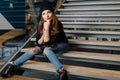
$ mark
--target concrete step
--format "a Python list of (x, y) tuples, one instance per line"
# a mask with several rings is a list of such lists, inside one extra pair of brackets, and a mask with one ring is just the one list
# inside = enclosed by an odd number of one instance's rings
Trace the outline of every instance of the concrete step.
[[(118, 50), (119, 52), (120, 42), (118, 41), (105, 41), (94, 39), (84, 40), (86, 39), (69, 39), (70, 48), (73, 49), (71, 48), (76, 49), (74, 48), (78, 49), (76, 48), (80, 49), (79, 48), (89, 49), (93, 49), (106, 50), (111, 50), (109, 51), (113, 50), (116, 51), (114, 50)], [(31, 38), (30, 42), (31, 41), (35, 41), (37, 39), (35, 38)]]
[[(89, 14), (115, 14), (120, 13), (119, 9), (118, 5), (119, 7), (120, 1), (118, 0), (113, 0), (115, 1), (111, 0), (107, 0), (107, 1), (102, 0), (98, 1), (94, 0), (95, 1), (88, 1), (90, 0), (86, 1), (87, 0), (83, 1), (85, 0), (69, 0), (64, 3), (62, 5), (66, 7), (70, 7), (70, 9), (65, 9), (64, 7), (64, 10), (60, 9), (57, 10), (61, 13), (59, 14), (84, 14), (82, 15)], [(75, 6), (77, 7), (74, 7)], [(85, 7), (82, 7), (83, 6)], [(73, 8), (75, 9), (72, 9)]]
[[(73, 59), (80, 60), (78, 59), (82, 60), (80, 59), (85, 60), (89, 60), (86, 62), (91, 62), (102, 63), (107, 64), (120, 65), (119, 62), (120, 64), (120, 55), (116, 54), (111, 54), (103, 53), (91, 52), (87, 52), (83, 51), (85, 52), (81, 51), (68, 51), (62, 54), (58, 54), (59, 58), (60, 57), (70, 58), (71, 61), (71, 57)], [(27, 48), (23, 48), (21, 51), (21, 52), (25, 52), (31, 49), (33, 47), (29, 48), (31, 47)], [(41, 55), (34, 55), (37, 57), (41, 57)]]
[(65, 0), (68, 1), (83, 1), (81, 0)]
[(85, 24), (81, 22), (81, 24), (72, 24), (64, 23), (63, 21), (63, 24), (64, 28), (68, 29), (67, 28), (74, 30), (78, 29), (76, 28), (81, 29), (93, 29), (91, 30), (99, 29), (97, 30), (102, 29), (112, 29), (110, 30), (114, 29), (112, 30), (117, 29), (115, 30), (119, 29), (120, 29), (119, 25), (112, 24), (108, 25), (110, 24), (91, 24), (93, 23), (89, 24)]
[[(66, 0), (66, 1), (83, 1), (83, 0)], [(119, 1), (119, 0), (109, 0), (109, 1)], [(89, 0), (86, 0), (86, 1), (89, 1)], [(102, 0), (101, 0), (102, 1)], [(104, 0), (103, 0), (104, 1)]]
[[(78, 46), (83, 45), (88, 45), (99, 46), (112, 47), (119, 47), (120, 46), (120, 42), (110, 41), (106, 41), (92, 40), (87, 40), (73, 39), (69, 39), (68, 42), (69, 40), (69, 44), (73, 44)], [(31, 38), (31, 41), (35, 41), (37, 39), (35, 38)]]
[[(80, 59), (85, 60), (90, 60), (86, 62), (91, 62), (102, 63), (107, 64), (120, 65), (119, 62), (120, 64), (120, 55), (114, 54), (101, 53), (91, 52), (76, 51), (75, 51), (68, 51), (62, 54), (58, 54), (59, 57), (63, 57), (67, 58), (65, 57), (74, 59), (79, 60), (79, 59), (82, 60)], [(33, 47), (29, 48), (24, 48), (20, 51), (22, 52), (25, 52), (31, 49)], [(36, 57), (41, 57), (41, 55), (36, 55)]]
[(120, 11), (118, 10), (78, 10), (80, 11), (76, 10), (77, 11), (73, 10), (73, 12), (70, 8), (69, 10), (60, 10), (59, 12), (59, 10), (57, 11), (61, 14), (65, 14), (64, 15), (68, 14), (71, 15), (69, 14), (74, 15), (72, 14), (77, 15), (94, 15), (99, 14), (97, 15), (101, 14), (99, 15), (104, 14), (102, 15), (106, 14), (105, 15), (111, 14), (109, 15), (113, 14), (117, 14), (120, 13)]
[(91, 40), (78, 40), (80, 39), (77, 40), (69, 39), (69, 42), (72, 44), (76, 44), (83, 45), (81, 44), (88, 45), (94, 45), (101, 46), (105, 46), (108, 47), (106, 46), (112, 47), (112, 46), (116, 47), (120, 47), (120, 42), (109, 41), (105, 41)]
[(79, 34), (80, 37), (80, 34), (86, 34), (90, 35), (88, 34), (101, 35), (112, 35), (110, 36), (114, 35), (118, 35), (119, 37), (120, 33), (119, 31), (108, 31), (110, 30), (106, 31), (108, 30), (104, 31), (102, 31), (98, 30), (100, 31), (94, 30), (64, 30), (66, 34)]
[(63, 21), (66, 22), (116, 22), (120, 21), (120, 19), (118, 18), (113, 17), (115, 18), (76, 18), (72, 17), (74, 18), (59, 18), (59, 20), (63, 22)]
[(114, 54), (101, 53), (91, 52), (75, 51), (69, 51), (67, 52), (66, 52), (63, 54), (61, 56), (73, 58), (81, 59), (86, 60), (90, 60), (87, 62), (91, 61), (90, 62), (102, 63), (107, 64), (120, 65), (119, 62), (120, 64), (120, 55)]
[(70, 6), (66, 5), (68, 6), (63, 6), (65, 10), (66, 9), (74, 9), (87, 10), (98, 10), (96, 9), (101, 10), (111, 10), (109, 9), (114, 10), (119, 8), (117, 7), (120, 7), (119, 5), (120, 5), (120, 4), (117, 5), (94, 5), (86, 6), (82, 5), (84, 6), (78, 5), (72, 5)]
[(72, 18), (72, 17), (76, 18), (80, 17), (79, 18), (83, 17), (84, 18), (88, 17), (92, 18), (96, 17), (94, 18), (99, 17), (104, 17), (102, 18), (107, 17), (120, 17), (120, 14), (113, 14), (109, 15), (111, 14), (104, 15), (100, 14), (93, 15), (87, 14), (89, 15), (76, 15), (72, 14), (74, 15), (56, 15), (57, 17), (66, 18)]
[[(118, 0), (112, 1), (106, 0), (108, 1), (99, 1), (101, 0), (97, 1), (89, 1), (75, 0), (69, 0), (71, 1), (66, 1), (68, 2), (61, 5), (64, 6), (75, 6), (73, 5), (80, 6), (84, 6), (82, 5), (87, 6), (92, 5), (90, 6), (95, 5), (109, 5), (120, 4), (120, 1)], [(68, 4), (67, 5), (67, 3), (68, 3)]]
[[(71, 39), (70, 41), (69, 39), (70, 46), (71, 44), (71, 48), (75, 49), (76, 48), (80, 48), (89, 49), (93, 49), (106, 50), (115, 50), (113, 51), (118, 50), (119, 52), (120, 42), (110, 41), (105, 41), (91, 40), (78, 40), (80, 39), (76, 40)], [(75, 48), (75, 46), (76, 46), (76, 47)]]
[(62, 24), (67, 24), (74, 25), (72, 24), (77, 25), (85, 24), (84, 25), (86, 24), (87, 26), (88, 24), (91, 25), (97, 25), (95, 24), (100, 25), (120, 25), (120, 22), (62, 22)]
[[(91, 68), (87, 67), (75, 66), (67, 65), (63, 65), (67, 70), (69, 74), (69, 75), (84, 76), (82, 77), (93, 78), (102, 79), (115, 80), (119, 80), (120, 78), (119, 74), (120, 76), (120, 71), (108, 70), (103, 69)], [(26, 62), (22, 65), (21, 64), (21, 68), (28, 69), (36, 70), (45, 71), (52, 72), (56, 72), (56, 70), (54, 69), (52, 64), (45, 62), (43, 62), (31, 61), (30, 60)]]
[(95, 8), (88, 8), (82, 9), (84, 8), (72, 9), (59, 9), (56, 11), (63, 11), (67, 12), (68, 10), (68, 12), (73, 11), (71, 12), (84, 11), (103, 11), (116, 10), (120, 10), (120, 8), (118, 7), (108, 7), (104, 8), (100, 7), (101, 8), (97, 8), (93, 7)]
[(71, 21), (76, 22), (113, 22), (120, 21), (119, 17), (120, 15), (118, 14), (119, 15), (115, 14), (114, 14), (112, 15), (57, 15), (57, 16), (60, 21), (64, 21), (71, 22)]
[(21, 35), (25, 34), (25, 30), (21, 29), (14, 29), (16, 30), (11, 30), (5, 33), (0, 36), (0, 47), (4, 47), (3, 43), (9, 39), (11, 39)]
[(24, 76), (20, 75), (14, 75), (14, 76), (7, 78), (0, 77), (0, 80), (42, 80), (44, 79), (40, 79), (29, 77)]

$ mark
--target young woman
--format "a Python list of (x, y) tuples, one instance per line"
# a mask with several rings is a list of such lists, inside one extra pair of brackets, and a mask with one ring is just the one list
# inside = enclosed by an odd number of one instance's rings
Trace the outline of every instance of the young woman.
[[(56, 55), (56, 53), (61, 52), (63, 52), (67, 50), (68, 48), (68, 41), (66, 36), (63, 30), (63, 26), (54, 13), (53, 9), (49, 3), (44, 3), (44, 6), (42, 3), (42, 6), (40, 10), (40, 14), (41, 18), (39, 22), (38, 28), (36, 36), (36, 40), (37, 46), (25, 53), (20, 57), (14, 61), (12, 62), (11, 63), (12, 67), (15, 66), (17, 66), (23, 63), (34, 56), (36, 54), (41, 53), (41, 54), (43, 53), (50, 61), (54, 66), (56, 70), (59, 74), (58, 80), (68, 80), (68, 77), (67, 72), (64, 68), (61, 63), (58, 59)], [(5, 75), (9, 73), (11, 71), (8, 71), (8, 72), (3, 75)], [(11, 69), (10, 65), (9, 68)]]

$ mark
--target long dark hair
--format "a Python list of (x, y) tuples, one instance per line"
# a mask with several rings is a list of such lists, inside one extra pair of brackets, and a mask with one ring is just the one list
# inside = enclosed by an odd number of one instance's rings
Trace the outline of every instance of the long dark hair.
[[(58, 20), (57, 16), (53, 13), (52, 15), (52, 19), (50, 25), (50, 35), (55, 35), (59, 32), (58, 29)], [(41, 18), (39, 22), (38, 28), (38, 32), (40, 33), (41, 36), (43, 33), (43, 25), (44, 21), (42, 17)]]

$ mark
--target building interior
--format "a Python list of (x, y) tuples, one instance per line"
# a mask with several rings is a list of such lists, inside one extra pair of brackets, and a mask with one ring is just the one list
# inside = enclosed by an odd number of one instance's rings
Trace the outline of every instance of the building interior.
[[(61, 54), (57, 54), (57, 55), (59, 59), (65, 67), (67, 69), (69, 77), (69, 80), (120, 80), (120, 0), (0, 0), (0, 74), (1, 74), (3, 70), (9, 62), (16, 59), (27, 51), (31, 48), (35, 46), (36, 46), (35, 40), (36, 40), (35, 36), (38, 24), (40, 7), (43, 1), (49, 1), (53, 7), (56, 15), (63, 25), (65, 33), (69, 41), (69, 47), (70, 45), (68, 52)], [(0, 80), (57, 80), (56, 77), (56, 72), (49, 60), (43, 55), (35, 55), (34, 57), (27, 61), (19, 67), (19, 72), (18, 72), (13, 76), (9, 78), (4, 78), (0, 76)]]

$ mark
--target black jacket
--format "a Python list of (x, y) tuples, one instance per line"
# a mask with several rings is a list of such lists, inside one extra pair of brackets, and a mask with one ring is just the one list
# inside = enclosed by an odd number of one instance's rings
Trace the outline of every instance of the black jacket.
[(44, 46), (50, 46), (56, 43), (56, 44), (59, 43), (68, 43), (68, 40), (63, 29), (63, 26), (59, 20), (58, 22), (58, 27), (59, 33), (55, 36), (50, 36), (50, 41), (46, 43), (44, 43), (41, 45), (38, 44), (38, 41), (41, 37), (38, 31), (37, 30), (36, 38), (36, 42), (37, 46), (41, 47)]

